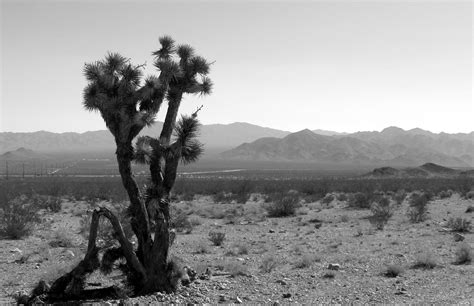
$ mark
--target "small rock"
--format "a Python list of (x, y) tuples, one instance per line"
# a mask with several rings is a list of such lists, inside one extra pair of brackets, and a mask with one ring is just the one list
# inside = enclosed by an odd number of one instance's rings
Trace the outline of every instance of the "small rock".
[(223, 302), (227, 301), (227, 297), (223, 295), (220, 295), (219, 298), (219, 302)]
[(269, 233), (275, 233), (275, 232), (272, 228), (271, 230), (270, 228)]
[(242, 262), (246, 261), (245, 260), (244, 258), (239, 258), (241, 257), (235, 259)]
[(15, 253), (20, 253), (21, 255), (22, 252), (23, 251), (18, 248), (14, 248), (10, 250), (10, 252)]
[(287, 285), (288, 283), (283, 280), (277, 280), (276, 283), (283, 285)]
[(285, 293), (281, 296), (284, 298), (290, 298), (292, 295), (289, 293)]
[(340, 265), (338, 264), (334, 264), (330, 263), (328, 266), (328, 269), (331, 270), (336, 270), (336, 271), (340, 269)]
[(69, 251), (66, 251), (66, 255), (67, 255), (72, 258), (76, 256), (75, 255), (71, 250), (67, 250)]
[(454, 241), (459, 242), (459, 241), (463, 241), (465, 238), (464, 236), (458, 233), (454, 233), (453, 236), (454, 234)]
[(237, 296), (235, 300), (237, 304), (241, 304), (242, 302), (242, 300), (238, 297)]

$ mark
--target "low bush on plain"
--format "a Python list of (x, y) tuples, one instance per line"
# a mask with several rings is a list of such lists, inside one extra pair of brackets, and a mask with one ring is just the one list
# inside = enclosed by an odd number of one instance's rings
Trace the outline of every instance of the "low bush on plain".
[(284, 217), (291, 216), (295, 215), (297, 207), (300, 207), (300, 197), (296, 194), (288, 194), (284, 195), (280, 195), (279, 197), (274, 197), (272, 202), (264, 204), (263, 208), (267, 211), (268, 217)]
[(322, 200), (321, 198), (321, 203), (327, 205), (328, 205), (332, 202), (333, 202), (335, 198), (334, 195), (331, 194), (327, 194)]
[(298, 259), (297, 259), (295, 263), (294, 262), (294, 267), (300, 269), (309, 268), (316, 262), (320, 260), (314, 255), (310, 254), (305, 254)]
[(417, 223), (426, 220), (428, 211), (428, 204), (431, 198), (430, 194), (414, 192), (410, 197), (409, 202), (409, 207), (407, 213), (407, 215), (412, 223)]
[(432, 269), (436, 267), (437, 266), (437, 262), (431, 252), (426, 252), (417, 256), (417, 257), (415, 261), (412, 266), (413, 269)]
[(383, 230), (388, 221), (393, 215), (393, 208), (391, 204), (390, 198), (384, 196), (380, 198), (376, 201), (372, 203), (371, 208), (370, 208), (373, 215), (369, 219), (372, 224), (379, 230)]
[(401, 205), (405, 199), (407, 195), (408, 194), (404, 191), (406, 190), (398, 190), (397, 192), (392, 195), (394, 201), (399, 205)]
[(455, 264), (470, 264), (473, 260), (474, 254), (473, 256), (473, 251), (469, 244), (465, 243), (464, 243), (458, 247), (456, 251), (456, 257)]
[(395, 264), (391, 264), (386, 267), (384, 272), (382, 273), (387, 277), (395, 277), (399, 276), (404, 272), (404, 268), (402, 266)]
[(462, 233), (470, 232), (472, 226), (470, 221), (464, 218), (458, 217), (456, 218), (450, 218), (448, 221), (447, 226), (454, 232), (464, 232)]
[(1, 203), (0, 212), (0, 235), (8, 239), (20, 239), (30, 234), (32, 229), (36, 223), (40, 222), (37, 212), (37, 208), (32, 205), (30, 200), (25, 196), (21, 196), (11, 199), (5, 197), (1, 200), (6, 202)]
[(370, 208), (370, 204), (368, 196), (364, 193), (360, 192), (355, 192), (357, 193), (350, 194), (348, 198), (347, 205), (351, 208), (363, 209)]
[(279, 263), (277, 259), (276, 259), (274, 255), (266, 255), (262, 260), (262, 261), (260, 265), (260, 270), (265, 273), (269, 273), (273, 271), (278, 265)]
[(209, 240), (216, 246), (221, 246), (223, 243), (225, 239), (225, 233), (222, 232), (212, 231), (210, 232), (209, 233)]

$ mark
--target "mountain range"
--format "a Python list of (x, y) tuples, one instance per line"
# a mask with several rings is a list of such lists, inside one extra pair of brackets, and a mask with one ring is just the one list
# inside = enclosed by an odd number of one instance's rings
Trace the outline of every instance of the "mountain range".
[[(234, 123), (202, 125), (199, 140), (205, 144), (206, 156), (223, 160), (261, 161), (309, 162), (333, 164), (400, 166), (409, 167), (431, 162), (449, 167), (465, 167), (474, 166), (474, 132), (453, 134), (441, 133), (437, 134), (421, 129), (404, 130), (396, 127), (390, 127), (378, 132), (341, 133), (322, 130), (303, 130), (295, 133), (244, 123)], [(28, 133), (20, 133), (6, 132), (0, 133), (0, 154), (20, 148), (27, 148), (40, 154), (55, 153), (108, 152), (112, 153), (115, 151), (113, 138), (108, 130), (101, 130), (82, 133), (55, 133), (43, 131)], [(163, 123), (159, 122), (152, 127), (146, 129), (140, 134), (158, 137)]]
[(405, 130), (395, 127), (389, 127), (380, 132), (359, 132), (351, 134), (342, 134), (330, 136), (317, 134), (307, 129), (281, 137), (264, 137), (250, 143), (245, 143), (233, 149), (221, 153), (221, 159), (244, 160), (314, 162), (322, 163), (395, 166), (414, 166), (429, 162), (454, 167), (468, 167), (473, 166), (474, 154), (474, 132), (467, 134), (450, 134), (444, 133), (436, 134), (421, 129)]

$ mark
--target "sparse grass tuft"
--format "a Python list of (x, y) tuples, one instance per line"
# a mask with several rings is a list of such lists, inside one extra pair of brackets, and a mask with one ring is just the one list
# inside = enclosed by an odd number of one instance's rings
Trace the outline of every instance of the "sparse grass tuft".
[(428, 252), (426, 252), (419, 255), (412, 266), (413, 269), (432, 269), (436, 267), (437, 266), (437, 262), (432, 254)]
[(456, 218), (449, 218), (447, 226), (454, 232), (461, 232), (465, 233), (470, 231), (472, 226), (470, 221), (464, 218), (458, 217)]
[(474, 254), (473, 256), (473, 251), (469, 244), (465, 243), (461, 244), (456, 251), (456, 259), (455, 264), (470, 264), (473, 260)]
[(223, 243), (225, 239), (225, 233), (222, 232), (212, 231), (210, 232), (209, 233), (209, 240), (216, 246), (221, 246)]
[(207, 245), (204, 241), (200, 241), (196, 247), (195, 252), (197, 254), (205, 254), (209, 253), (209, 249)]
[(392, 264), (387, 266), (383, 274), (387, 277), (395, 277), (399, 276), (404, 272), (404, 268), (402, 266), (394, 264)]
[(315, 255), (309, 254), (305, 254), (295, 262), (294, 265), (295, 268), (302, 269), (311, 267), (314, 263), (314, 262), (321, 261)]
[(273, 271), (278, 265), (279, 263), (277, 259), (276, 259), (274, 255), (266, 255), (262, 260), (260, 267), (260, 270), (265, 273), (269, 273)]

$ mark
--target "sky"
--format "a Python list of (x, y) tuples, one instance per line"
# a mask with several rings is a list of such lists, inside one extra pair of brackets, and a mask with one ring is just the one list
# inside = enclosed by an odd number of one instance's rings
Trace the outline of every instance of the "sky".
[[(82, 71), (84, 63), (102, 59), (108, 51), (119, 52), (137, 64), (147, 63), (146, 73), (154, 74), (151, 52), (159, 49), (158, 37), (169, 34), (179, 43), (190, 43), (199, 54), (213, 62), (210, 75), (215, 85), (213, 95), (204, 97), (185, 96), (181, 113), (192, 113), (199, 105), (205, 105), (198, 115), (203, 124), (243, 122), (294, 132), (307, 128), (347, 132), (381, 130), (389, 125), (408, 129), (417, 127), (436, 132), (469, 132), (474, 130), (474, 113), (472, 67), (473, 54), (472, 1), (406, 0), (258, 1), (140, 1), (84, 0), (44, 1), (1, 0), (1, 76), (0, 131), (25, 132), (44, 130), (55, 132), (80, 132), (107, 129), (99, 114), (86, 112), (82, 106), (82, 91), (86, 84)], [(164, 118), (164, 107), (158, 118)]]

